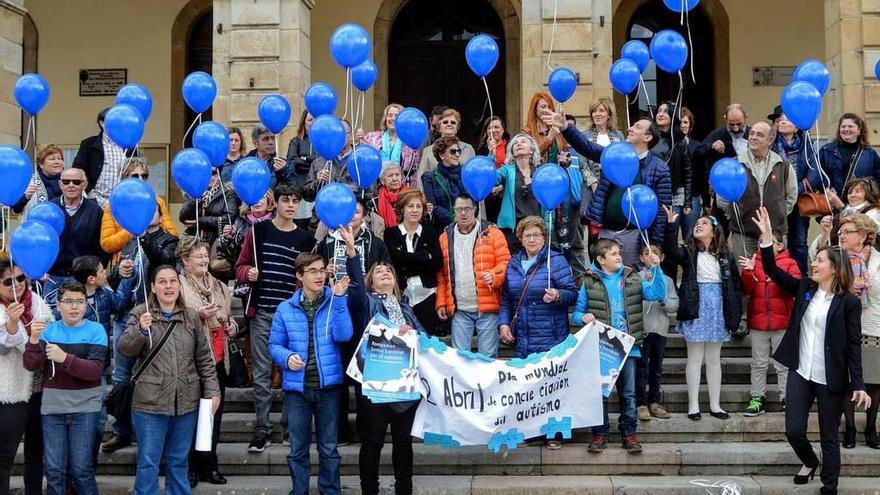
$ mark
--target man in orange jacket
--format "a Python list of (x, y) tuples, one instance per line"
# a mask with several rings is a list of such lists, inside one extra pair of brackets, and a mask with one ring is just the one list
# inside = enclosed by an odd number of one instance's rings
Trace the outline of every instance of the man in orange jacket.
[(436, 305), (438, 316), (442, 321), (452, 318), (452, 345), (459, 349), (471, 350), (471, 339), (476, 330), (479, 352), (490, 357), (496, 357), (499, 338), (497, 320), (503, 283), (510, 255), (504, 235), (494, 224), (477, 221), (478, 205), (474, 199), (466, 194), (461, 194), (454, 200), (455, 223), (447, 227), (440, 237), (440, 245), (443, 255), (443, 264), (438, 273), (437, 300)]

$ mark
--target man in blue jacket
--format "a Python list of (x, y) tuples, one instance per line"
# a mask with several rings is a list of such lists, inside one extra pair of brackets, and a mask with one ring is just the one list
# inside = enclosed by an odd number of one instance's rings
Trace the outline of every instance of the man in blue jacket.
[(346, 297), (349, 281), (347, 276), (336, 282), (332, 289), (325, 287), (326, 267), (323, 258), (318, 254), (306, 252), (298, 255), (295, 264), (295, 273), (302, 286), (291, 298), (280, 304), (274, 316), (269, 339), (269, 350), (274, 362), (283, 369), (283, 387), (291, 441), (288, 465), (292, 481), (292, 495), (305, 495), (309, 493), (311, 423), (314, 417), (317, 449), (319, 457), (318, 486), (322, 494), (336, 495), (341, 493), (340, 468), (341, 458), (337, 449), (338, 424), (343, 382), (346, 366), (342, 359), (341, 346), (352, 338), (353, 328)]
[[(613, 184), (607, 178), (602, 177), (592, 199), (588, 210), (585, 216), (594, 228), (600, 228), (598, 237), (617, 240), (620, 244), (623, 262), (628, 265), (636, 265), (639, 261), (640, 234), (638, 228), (630, 223), (626, 213), (621, 208), (621, 200), (626, 190)], [(634, 122), (627, 131), (626, 140), (635, 150), (639, 158), (639, 170), (633, 184), (644, 184), (651, 188), (657, 196), (659, 205), (672, 205), (671, 176), (669, 168), (663, 160), (648, 151), (659, 141), (660, 132), (655, 123), (646, 117)], [(599, 162), (604, 147), (588, 140), (585, 135), (569, 124), (562, 113), (554, 113), (547, 111), (542, 116), (545, 124), (558, 127), (566, 141), (579, 153), (592, 161)], [(658, 213), (649, 231), (650, 239), (661, 244), (663, 239), (666, 220), (658, 208)]]

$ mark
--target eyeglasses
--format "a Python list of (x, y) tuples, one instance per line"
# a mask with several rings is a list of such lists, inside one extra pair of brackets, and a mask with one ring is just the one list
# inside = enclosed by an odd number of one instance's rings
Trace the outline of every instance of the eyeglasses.
[(458, 207), (453, 210), (457, 213), (469, 213), (474, 211), (476, 209), (473, 207)]
[(462, 152), (463, 151), (459, 148), (451, 148), (450, 150), (449, 148), (449, 153), (454, 156), (457, 156), (461, 154)]
[(455, 120), (443, 120), (442, 119), (441, 124), (448, 125), (456, 125), (459, 123)]
[(327, 271), (326, 269), (306, 269), (308, 270), (304, 270), (304, 274), (312, 276), (317, 275), (326, 275)]
[(541, 233), (532, 233), (528, 234), (525, 234), (521, 237), (525, 240), (538, 240), (543, 238), (545, 236)]
[(141, 179), (146, 181), (149, 177), (149, 173), (137, 174), (139, 173), (133, 173), (129, 175), (129, 178), (136, 178)]
[(842, 229), (837, 232), (838, 236), (842, 236), (855, 234), (858, 233), (858, 230), (853, 230), (849, 229), (845, 230)]
[(60, 182), (64, 185), (68, 185), (72, 184), (78, 186), (82, 185), (83, 181), (82, 179), (61, 179)]
[(86, 300), (82, 299), (65, 299), (58, 301), (66, 305), (71, 306), (83, 306), (86, 304)]
[(11, 277), (3, 280), (2, 284), (6, 287), (10, 287), (15, 283), (21, 283), (25, 281), (27, 277), (23, 274), (20, 275), (15, 277)]

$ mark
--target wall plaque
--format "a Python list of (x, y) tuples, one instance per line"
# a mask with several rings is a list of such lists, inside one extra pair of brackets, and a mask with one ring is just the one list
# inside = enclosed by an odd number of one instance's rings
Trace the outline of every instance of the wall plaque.
[(795, 66), (758, 66), (753, 68), (753, 86), (786, 86), (791, 83)]
[(81, 69), (79, 75), (80, 86), (79, 92), (80, 96), (115, 96), (119, 89), (127, 83), (127, 69), (122, 68), (118, 69)]

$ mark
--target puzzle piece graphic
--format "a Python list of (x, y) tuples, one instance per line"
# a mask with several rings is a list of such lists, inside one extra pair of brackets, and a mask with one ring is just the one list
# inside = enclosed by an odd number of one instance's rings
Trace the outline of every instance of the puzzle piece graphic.
[(523, 368), (530, 364), (536, 364), (543, 358), (546, 353), (535, 353), (530, 355), (525, 358), (516, 358), (510, 359), (506, 361), (506, 365), (511, 367), (518, 368)]
[(425, 432), (423, 441), (427, 445), (439, 445), (445, 449), (453, 448), (461, 446), (460, 442), (454, 440), (452, 436), (447, 434), (442, 434), (430, 432)]
[(525, 438), (523, 434), (518, 432), (517, 428), (513, 428), (504, 433), (496, 432), (492, 437), (487, 445), (488, 449), (493, 451), (496, 454), (500, 452), (503, 446), (507, 446), (508, 450), (516, 449), (519, 443), (523, 442)]
[(546, 353), (546, 358), (558, 358), (564, 356), (567, 351), (575, 347), (577, 343), (577, 339), (573, 334), (569, 334), (567, 338), (563, 341), (552, 348)]
[(462, 349), (457, 349), (458, 354), (470, 359), (479, 360), (487, 362), (494, 362), (494, 358), (481, 353), (475, 352), (470, 351)]
[(420, 333), (419, 338), (419, 347), (421, 352), (426, 352), (432, 348), (436, 353), (441, 354), (445, 353), (448, 347), (445, 343), (441, 341), (436, 337), (429, 337), (424, 333)]
[(565, 416), (558, 420), (554, 417), (549, 418), (548, 422), (540, 427), (540, 431), (545, 435), (548, 440), (554, 439), (557, 433), (561, 433), (563, 439), (571, 439), (571, 416)]

